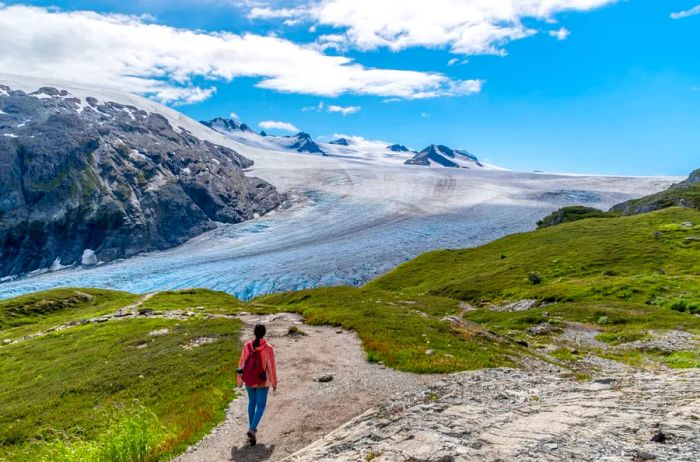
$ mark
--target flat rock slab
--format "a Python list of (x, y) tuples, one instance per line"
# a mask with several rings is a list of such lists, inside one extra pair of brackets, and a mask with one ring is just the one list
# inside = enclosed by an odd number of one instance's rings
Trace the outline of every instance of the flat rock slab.
[[(359, 340), (354, 333), (334, 328), (303, 325), (304, 336), (288, 334), (290, 326), (301, 326), (301, 319), (296, 315), (280, 314), (269, 316), (242, 315), (240, 319), (245, 322), (244, 341), (252, 337), (252, 326), (261, 321), (267, 326), (268, 339), (275, 349), (279, 382), (277, 393), (270, 392), (267, 408), (258, 431), (258, 444), (254, 447), (248, 446), (245, 434), (247, 430), (247, 398), (244, 391), (231, 403), (224, 423), (220, 425), (208, 436), (175, 461), (182, 462), (247, 461), (281, 460), (367, 410), (384, 403), (397, 394), (416, 391), (439, 378), (435, 376), (407, 374), (367, 362)], [(332, 375), (333, 381), (322, 383), (317, 378)]]
[[(288, 458), (289, 462), (348, 461), (372, 460), (376, 462), (417, 460), (422, 461), (540, 461), (544, 460), (609, 461), (631, 461), (643, 457), (669, 461), (696, 461), (700, 452), (700, 372), (695, 370), (654, 373), (624, 373), (605, 381), (578, 382), (570, 380), (553, 370), (544, 368), (535, 372), (507, 369), (495, 369), (453, 374), (418, 393), (412, 393), (360, 416)], [(664, 434), (664, 444), (650, 440), (660, 432)]]

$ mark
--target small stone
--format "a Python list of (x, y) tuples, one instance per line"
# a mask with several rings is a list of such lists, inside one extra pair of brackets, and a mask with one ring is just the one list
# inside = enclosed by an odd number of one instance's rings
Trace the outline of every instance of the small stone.
[(657, 433), (652, 436), (651, 440), (652, 442), (661, 443), (665, 443), (667, 439), (666, 435), (665, 435), (659, 430)]
[(657, 456), (651, 453), (641, 450), (637, 450), (637, 459), (640, 461), (656, 460)]
[(558, 448), (558, 444), (554, 443), (549, 443), (545, 445), (545, 448), (550, 451), (556, 450)]
[(613, 383), (613, 379), (611, 378), (602, 378), (594, 381), (594, 383), (602, 384), (605, 385), (609, 385)]
[(517, 344), (527, 348), (529, 345), (527, 341), (521, 339), (517, 339), (516, 341), (515, 339), (515, 343), (517, 343)]
[(425, 354), (428, 355), (433, 355), (434, 353), (435, 352), (431, 349), (427, 349), (429, 350), (426, 350)]
[(169, 332), (170, 331), (166, 328), (162, 328), (164, 329), (160, 329), (149, 332), (148, 336), (158, 336), (167, 335)]
[(321, 383), (326, 383), (331, 382), (334, 378), (334, 376), (330, 374), (326, 375), (325, 375), (318, 378), (317, 381)]
[(5, 339), (2, 341), (3, 345), (11, 344), (9, 343), (13, 342), (9, 339)]

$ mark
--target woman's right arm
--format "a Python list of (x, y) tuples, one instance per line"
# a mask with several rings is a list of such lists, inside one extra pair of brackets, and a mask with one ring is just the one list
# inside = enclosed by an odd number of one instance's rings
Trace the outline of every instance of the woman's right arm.
[[(238, 369), (243, 369), (244, 366), (247, 358), (247, 351), (244, 344), (244, 346), (240, 355)], [(237, 373), (236, 375), (237, 385), (240, 386), (242, 385), (242, 374)]]

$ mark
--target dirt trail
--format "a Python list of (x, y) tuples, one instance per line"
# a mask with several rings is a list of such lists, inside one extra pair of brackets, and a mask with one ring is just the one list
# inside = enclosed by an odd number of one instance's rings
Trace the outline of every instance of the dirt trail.
[[(277, 393), (270, 392), (267, 408), (258, 432), (258, 446), (248, 447), (245, 435), (247, 428), (247, 399), (244, 392), (230, 404), (225, 421), (203, 440), (175, 460), (179, 462), (252, 461), (278, 461), (311, 443), (337, 427), (371, 408), (383, 403), (398, 393), (415, 391), (434, 381), (437, 376), (424, 376), (402, 373), (367, 362), (359, 340), (354, 333), (329, 327), (304, 326), (298, 316), (287, 314), (269, 316), (244, 315), (240, 318), (247, 324), (243, 334), (244, 340), (252, 337), (252, 326), (259, 321), (267, 325), (269, 342), (275, 347), (279, 381)], [(305, 332), (305, 336), (288, 336), (288, 330), (293, 324)], [(331, 374), (334, 379), (326, 384), (318, 382), (318, 377)]]

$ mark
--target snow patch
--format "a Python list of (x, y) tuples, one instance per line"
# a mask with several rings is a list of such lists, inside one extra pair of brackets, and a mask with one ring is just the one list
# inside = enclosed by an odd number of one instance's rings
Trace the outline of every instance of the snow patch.
[(19, 138), (18, 137), (16, 134), (10, 133), (6, 133), (2, 135), (5, 137), (15, 138)]
[(82, 255), (81, 260), (81, 264), (85, 266), (91, 266), (95, 265), (99, 262), (95, 253), (92, 249), (85, 249)]
[(60, 257), (57, 257), (54, 261), (52, 265), (49, 269), (49, 271), (58, 271), (68, 267), (67, 265), (63, 265), (62, 266)]

